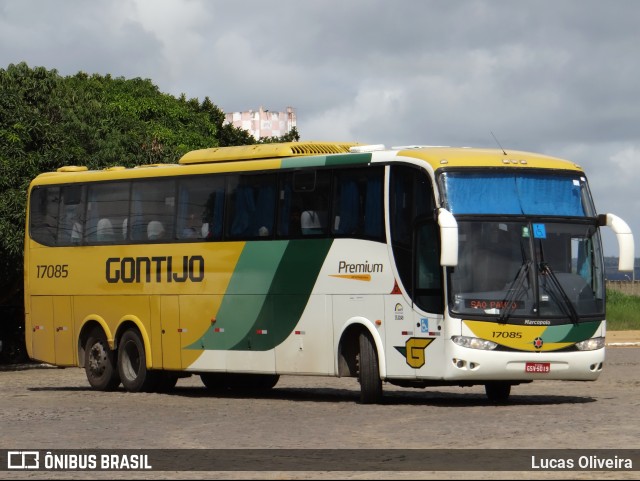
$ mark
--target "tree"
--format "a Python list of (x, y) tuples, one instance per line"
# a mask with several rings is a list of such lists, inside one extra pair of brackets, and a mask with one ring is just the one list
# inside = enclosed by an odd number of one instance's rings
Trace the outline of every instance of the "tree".
[(284, 135), (279, 137), (267, 137), (260, 139), (260, 143), (267, 143), (288, 142), (297, 142), (300, 140), (300, 136), (298, 132), (296, 127), (292, 127), (291, 131)]

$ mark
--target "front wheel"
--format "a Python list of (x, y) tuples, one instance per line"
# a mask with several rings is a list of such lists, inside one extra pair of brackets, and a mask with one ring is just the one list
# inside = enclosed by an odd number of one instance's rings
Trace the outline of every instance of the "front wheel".
[(110, 349), (105, 334), (101, 329), (95, 329), (90, 333), (85, 346), (85, 370), (86, 376), (91, 386), (95, 389), (101, 391), (114, 391), (120, 384), (120, 379), (116, 365), (116, 353)]
[(361, 402), (364, 404), (370, 404), (379, 403), (382, 399), (382, 383), (379, 372), (379, 365), (376, 347), (372, 338), (368, 332), (361, 332), (359, 338), (359, 370), (358, 375), (361, 388)]
[(138, 329), (128, 329), (122, 336), (118, 348), (118, 371), (123, 385), (127, 391), (134, 392), (151, 392), (156, 388), (157, 382), (157, 374), (147, 369), (146, 364), (146, 358), (144, 344)]

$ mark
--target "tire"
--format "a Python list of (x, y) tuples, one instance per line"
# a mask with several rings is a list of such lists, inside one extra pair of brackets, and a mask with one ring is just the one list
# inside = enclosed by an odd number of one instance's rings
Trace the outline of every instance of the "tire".
[(128, 392), (152, 392), (157, 388), (159, 373), (146, 369), (146, 358), (144, 346), (141, 336), (137, 329), (128, 329), (121, 337), (118, 348), (118, 371), (123, 385)]
[(120, 384), (120, 379), (116, 364), (116, 353), (110, 349), (104, 332), (100, 329), (95, 329), (90, 333), (85, 346), (85, 370), (86, 376), (91, 386), (95, 389), (101, 391), (114, 391)]
[(492, 402), (496, 404), (504, 404), (508, 401), (510, 394), (511, 384), (507, 382), (493, 381), (495, 382), (489, 382), (485, 384), (485, 391), (488, 399)]
[(381, 402), (383, 394), (382, 391), (382, 383), (379, 372), (379, 366), (376, 348), (370, 333), (362, 331), (359, 336), (359, 365), (358, 374), (361, 390), (360, 401), (364, 404), (373, 404)]
[(273, 374), (230, 374), (227, 383), (230, 389), (245, 392), (262, 392), (271, 390), (276, 385), (279, 380), (279, 375)]
[(228, 389), (228, 375), (225, 373), (217, 373), (201, 373), (200, 378), (207, 390), (219, 392)]
[(280, 376), (275, 374), (243, 374), (221, 373), (203, 373), (199, 375), (206, 388), (212, 391), (223, 391), (229, 389), (246, 392), (262, 392), (270, 390), (277, 384)]
[(155, 383), (155, 392), (162, 393), (167, 393), (173, 391), (177, 383), (179, 377), (175, 373), (166, 371), (161, 371), (157, 372), (151, 372), (156, 376)]

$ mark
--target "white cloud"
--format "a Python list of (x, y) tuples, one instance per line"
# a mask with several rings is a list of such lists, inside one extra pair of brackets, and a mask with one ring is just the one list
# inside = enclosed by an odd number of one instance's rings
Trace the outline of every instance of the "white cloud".
[(326, 110), (307, 121), (303, 120), (299, 121), (300, 130), (312, 132), (310, 136), (305, 134), (304, 139), (346, 141), (355, 141), (363, 143), (381, 143), (376, 141), (375, 135), (383, 134), (398, 124), (403, 115), (406, 101), (401, 88), (387, 89), (372, 86), (364, 86), (357, 94), (353, 100)]
[[(634, 181), (634, 177), (636, 180), (640, 174), (640, 147), (636, 145), (631, 145), (626, 147), (622, 150), (615, 153), (611, 156), (612, 163), (617, 169), (622, 183), (627, 184), (633, 183), (636, 188), (638, 184)], [(640, 199), (640, 195), (636, 198)]]

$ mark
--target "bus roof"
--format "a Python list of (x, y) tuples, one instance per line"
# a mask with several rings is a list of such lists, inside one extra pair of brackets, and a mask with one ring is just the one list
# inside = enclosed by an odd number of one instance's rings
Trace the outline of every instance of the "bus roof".
[(397, 155), (423, 160), (429, 163), (434, 171), (438, 169), (459, 167), (466, 168), (481, 167), (485, 168), (512, 167), (557, 169), (582, 171), (581, 167), (575, 163), (567, 160), (535, 153), (521, 151), (462, 147), (417, 147), (399, 148)]
[[(459, 147), (425, 146), (418, 145), (386, 148), (382, 145), (367, 145), (354, 142), (306, 142), (276, 143), (202, 149), (189, 152), (180, 159), (178, 164), (152, 164), (126, 168), (118, 166), (92, 171), (83, 166), (64, 166), (53, 172), (42, 173), (37, 177), (39, 182), (48, 183), (88, 181), (145, 177), (151, 175), (161, 177), (188, 173), (182, 170), (185, 166), (192, 166), (202, 172), (210, 171), (206, 164), (216, 165), (215, 171), (228, 172), (240, 170), (249, 171), (256, 169), (276, 169), (287, 167), (354, 164), (388, 162), (395, 158), (411, 158), (429, 163), (433, 171), (452, 168), (534, 168), (582, 171), (579, 165), (564, 159), (523, 151)], [(309, 158), (309, 163), (301, 162), (302, 158)], [(239, 169), (238, 162), (244, 162)]]
[(523, 151), (505, 151), (494, 149), (434, 146), (420, 146), (394, 147), (388, 150), (382, 145), (369, 146), (357, 143), (310, 142), (295, 142), (251, 145), (247, 146), (224, 147), (196, 150), (185, 154), (179, 161), (181, 165), (214, 162), (222, 162), (322, 155), (358, 153), (372, 153), (372, 161), (375, 161), (376, 152), (388, 152), (393, 151), (396, 155), (420, 159), (430, 163), (434, 170), (446, 167), (503, 167), (510, 166), (575, 170), (583, 170), (576, 164), (564, 159)]

